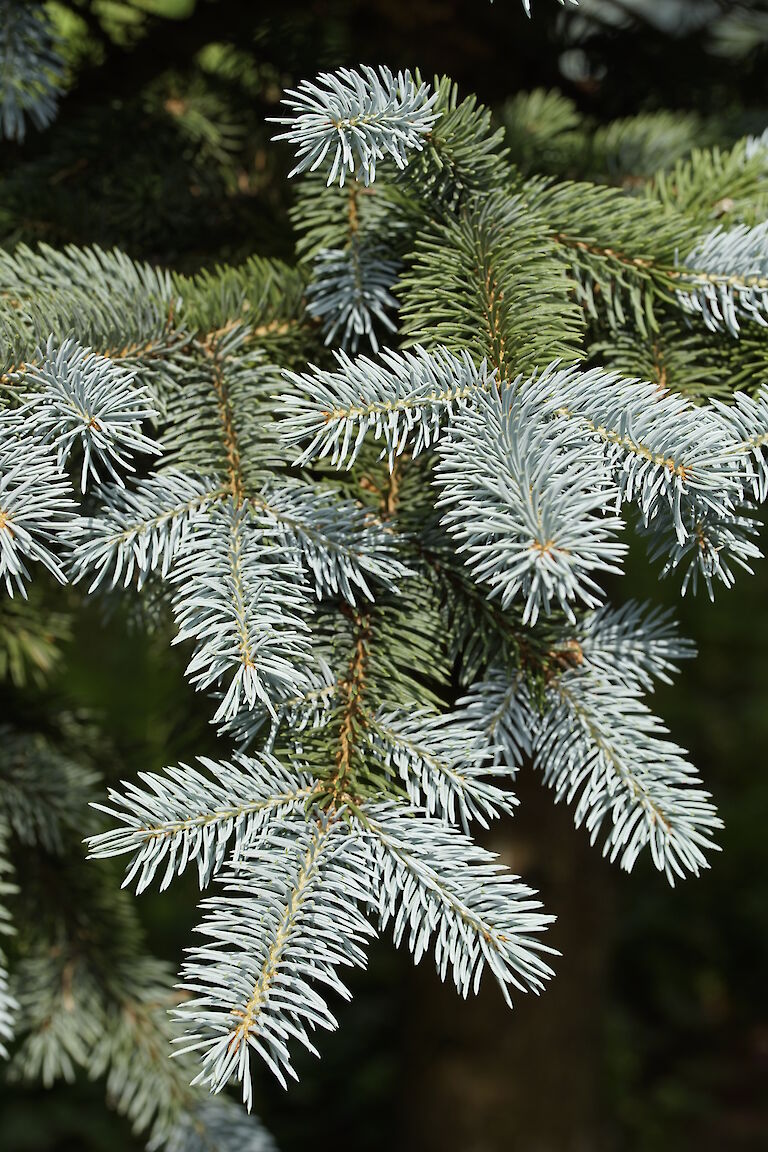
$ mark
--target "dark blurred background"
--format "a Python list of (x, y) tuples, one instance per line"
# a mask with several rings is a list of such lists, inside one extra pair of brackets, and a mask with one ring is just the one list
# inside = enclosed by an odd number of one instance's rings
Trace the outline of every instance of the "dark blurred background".
[[(657, 708), (693, 757), (718, 802), (726, 825), (712, 871), (673, 890), (647, 865), (627, 878), (601, 859), (533, 777), (520, 780), (521, 807), (512, 824), (495, 829), (489, 841), (538, 889), (557, 920), (551, 940), (562, 952), (551, 989), (508, 1013), (493, 987), (465, 1004), (425, 964), (418, 970), (385, 939), (373, 949), (370, 973), (354, 980), (355, 1000), (340, 1010), (340, 1032), (322, 1039), (323, 1060), (300, 1060), (301, 1083), (286, 1094), (265, 1074), (258, 1087), (257, 1107), (284, 1152), (346, 1148), (367, 1152), (755, 1152), (768, 1147), (768, 1020), (764, 990), (768, 942), (766, 842), (768, 791), (763, 752), (768, 744), (768, 618), (765, 565), (712, 606), (703, 599), (680, 601), (675, 586), (658, 584), (639, 546), (615, 597), (637, 596), (673, 604), (700, 653), (674, 689), (659, 693)], [(534, 0), (534, 18), (526, 20), (518, 0), (180, 0), (52, 4), (67, 40), (72, 88), (52, 129), (0, 153), (0, 243), (101, 243), (186, 270), (252, 253), (291, 257), (286, 153), (271, 142), (264, 117), (275, 114), (281, 89), (323, 69), (366, 62), (449, 74), (493, 108), (521, 89), (556, 86), (599, 121), (657, 108), (698, 111), (703, 117), (737, 117), (760, 130), (768, 124), (768, 4), (690, 0), (583, 0), (579, 11), (561, 11), (553, 0)], [(90, 710), (112, 736), (106, 774), (115, 779), (191, 756), (211, 746), (207, 703), (189, 690), (163, 636), (147, 644), (116, 617), (106, 626), (94, 608), (80, 608), (62, 673), (45, 702)], [(76, 1083), (49, 1090), (0, 1086), (0, 1148), (5, 1152), (128, 1152), (142, 1146), (105, 1107), (101, 1084)], [(195, 886), (185, 881), (164, 895), (146, 894), (139, 902), (152, 950), (177, 964), (195, 921)]]

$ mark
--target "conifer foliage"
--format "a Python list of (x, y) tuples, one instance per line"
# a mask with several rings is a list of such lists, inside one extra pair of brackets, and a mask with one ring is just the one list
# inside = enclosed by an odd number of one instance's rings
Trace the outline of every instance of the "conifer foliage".
[[(106, 1076), (110, 1097), (159, 1148), (269, 1149), (269, 1137), (227, 1102), (189, 1089), (190, 1080), (217, 1093), (234, 1081), (250, 1109), (254, 1066), (261, 1060), (286, 1084), (297, 1047), (315, 1052), (373, 936), (386, 930), (419, 961), (428, 955), (463, 997), (494, 980), (509, 1004), (552, 976), (547, 914), (533, 891), (474, 839), (478, 828), (515, 809), (514, 778), (531, 767), (609, 858), (630, 871), (642, 853), (673, 883), (707, 868), (721, 821), (694, 767), (650, 708), (649, 695), (693, 653), (668, 616), (648, 605), (607, 603), (604, 582), (623, 569), (629, 523), (648, 540), (650, 561), (690, 591), (726, 588), (758, 557), (754, 509), (768, 494), (768, 393), (762, 383), (768, 310), (768, 239), (752, 214), (768, 188), (768, 152), (759, 139), (737, 142), (726, 156), (682, 147), (638, 189), (531, 173), (526, 125), (563, 99), (533, 93), (504, 109), (508, 145), (485, 109), (446, 79), (366, 67), (322, 75), (286, 93), (277, 139), (295, 152), (297, 264), (260, 259), (187, 277), (95, 248), (18, 248), (0, 253), (0, 565), (9, 635), (23, 641), (45, 575), (95, 596), (145, 604), (145, 626), (172, 618), (191, 684), (209, 698), (220, 756), (145, 772), (100, 797), (97, 754), (71, 719), (46, 738), (8, 730), (0, 746), (0, 933), (14, 929), (10, 841), (57, 856), (86, 834), (91, 858), (119, 857), (136, 892), (194, 870), (204, 894), (198, 940), (186, 957), (179, 997), (166, 970), (142, 954), (131, 901), (106, 863), (83, 866), (79, 912), (52, 959), (41, 937), (15, 973), (0, 952), (0, 1049), (18, 1036), (13, 1068), (49, 1081), (80, 1066)], [(616, 161), (655, 135), (624, 124), (602, 143)], [(551, 154), (579, 130), (575, 111), (552, 117)], [(718, 381), (750, 345), (736, 397)], [(713, 163), (739, 184), (737, 197), (710, 182)], [(19, 138), (21, 120), (5, 91), (2, 123)], [(81, 919), (104, 911), (87, 948)], [(47, 96), (28, 115), (44, 123)]]
[(38, 129), (47, 127), (55, 117), (64, 72), (63, 61), (57, 49), (55, 33), (49, 16), (43, 4), (33, 2), (21, 4), (13, 0), (3, 0), (0, 4), (0, 135), (6, 138), (24, 141), (28, 120)]

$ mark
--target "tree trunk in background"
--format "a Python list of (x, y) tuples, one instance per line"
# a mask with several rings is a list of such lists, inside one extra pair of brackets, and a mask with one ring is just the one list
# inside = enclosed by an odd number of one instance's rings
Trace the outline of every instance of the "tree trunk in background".
[(407, 1055), (403, 1069), (404, 1093), (407, 1099), (403, 1147), (408, 1152), (595, 1152), (606, 1147), (604, 1101), (601, 1096), (603, 997), (608, 957), (612, 891), (609, 868), (595, 848), (591, 849), (583, 829), (574, 830), (571, 811), (563, 804), (555, 807), (550, 794), (529, 771), (519, 781), (520, 808), (515, 818), (493, 828), (484, 840), (512, 869), (540, 891), (546, 910), (558, 915), (547, 940), (563, 954), (552, 959), (556, 974), (543, 996), (517, 994), (511, 1013), (491, 980), (486, 977), (480, 995), (465, 1002), (458, 998), (452, 984), (441, 985), (427, 959), (414, 971), (405, 1016)]

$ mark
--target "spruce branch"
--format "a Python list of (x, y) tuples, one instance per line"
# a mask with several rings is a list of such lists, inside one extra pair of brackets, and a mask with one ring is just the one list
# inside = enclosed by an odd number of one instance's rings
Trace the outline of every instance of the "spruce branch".
[(360, 71), (343, 68), (334, 73), (321, 73), (314, 82), (302, 81), (296, 90), (288, 89), (283, 103), (293, 111), (291, 116), (271, 118), (272, 122), (291, 126), (274, 138), (296, 144), (298, 163), (289, 175), (318, 169), (330, 155), (331, 161), (327, 181), (329, 186), (337, 180), (343, 186), (347, 173), (353, 174), (367, 186), (375, 181), (377, 161), (390, 156), (400, 170), (407, 165), (410, 150), (420, 150), (437, 117), (432, 110), (437, 98), (425, 83), (417, 83), (407, 71), (395, 75), (386, 67), (374, 69), (364, 65)]
[(134, 1132), (149, 1134), (147, 1151), (164, 1149), (178, 1122), (200, 1104), (189, 1085), (191, 1069), (176, 1066), (169, 1058), (169, 1046), (174, 1034), (168, 1015), (176, 1000), (172, 987), (172, 975), (167, 966), (151, 957), (141, 956), (132, 971), (123, 973), (119, 986), (103, 1003), (104, 1021), (87, 1054), (86, 1065), (90, 1079), (104, 1079), (107, 1102), (119, 1114), (127, 1118)]
[(437, 816), (452, 824), (460, 823), (466, 833), (471, 819), (485, 827), (502, 812), (511, 812), (516, 802), (514, 796), (491, 783), (490, 778), (495, 775), (492, 759), (497, 749), (489, 743), (486, 734), (459, 710), (455, 713), (439, 714), (427, 709), (415, 709), (410, 713), (382, 708), (364, 718), (368, 754), (392, 776), (399, 776), (404, 783), (411, 803), (431, 816)]
[(698, 230), (693, 222), (661, 205), (629, 197), (621, 190), (591, 184), (533, 178), (524, 188), (529, 206), (546, 220), (551, 238), (572, 278), (577, 298), (588, 316), (595, 321), (606, 320), (611, 329), (623, 327), (631, 321), (643, 335), (656, 330), (658, 303), (674, 299), (677, 286), (677, 257), (680, 249), (695, 242)]
[(372, 864), (364, 841), (342, 821), (319, 818), (310, 822), (296, 817), (273, 824), (223, 879), (226, 894), (205, 901), (206, 915), (199, 930), (208, 940), (192, 951), (183, 968), (184, 986), (193, 996), (176, 1011), (186, 1029), (181, 1052), (198, 1052), (203, 1065), (196, 1079), (218, 1092), (233, 1078), (241, 1083), (244, 1102), (252, 1106), (251, 1056), (258, 1054), (285, 1087), (287, 1077), (295, 1077), (289, 1046), (293, 1041), (315, 1053), (310, 1033), (316, 1027), (333, 1030), (337, 1023), (316, 984), (347, 1000), (350, 996), (337, 971), (344, 966), (365, 967), (365, 945), (374, 932), (357, 907), (371, 901)]
[(157, 476), (138, 481), (132, 488), (105, 485), (100, 488), (101, 503), (97, 514), (83, 519), (81, 537), (71, 559), (71, 574), (74, 582), (93, 576), (89, 589), (90, 593), (103, 585), (128, 587), (135, 579), (137, 588), (141, 589), (150, 575), (157, 571), (164, 578), (168, 575), (172, 562), (182, 548), (192, 527), (212, 504), (226, 496), (226, 488), (214, 479), (191, 476), (170, 469)]
[(494, 375), (483, 363), (477, 368), (467, 352), (457, 356), (441, 348), (430, 352), (418, 347), (405, 352), (383, 351), (378, 361), (362, 356), (353, 361), (343, 353), (336, 353), (338, 368), (334, 372), (315, 368), (309, 374), (284, 373), (293, 390), (285, 396), (283, 405), (288, 414), (281, 425), (285, 442), (291, 446), (310, 440), (296, 462), (300, 464), (328, 456), (333, 467), (349, 469), (354, 464), (367, 432), (372, 431), (374, 439), (383, 441), (382, 458), (387, 458), (391, 472), (395, 460), (407, 447), (414, 457), (438, 440), (444, 420), (463, 407), (478, 393), (493, 386)]
[(346, 181), (344, 187), (327, 187), (321, 173), (305, 173), (296, 189), (296, 200), (288, 214), (297, 233), (296, 252), (300, 265), (311, 265), (322, 250), (348, 250), (355, 242), (382, 249), (383, 258), (393, 259), (407, 243), (412, 232), (413, 222), (397, 184), (384, 179), (378, 174), (375, 184), (366, 186), (353, 177)]
[(511, 1005), (510, 986), (522, 991), (540, 992), (551, 971), (541, 954), (553, 952), (536, 938), (553, 919), (539, 911), (542, 906), (531, 889), (497, 863), (495, 856), (443, 822), (415, 809), (384, 802), (367, 806), (364, 816), (377, 866), (378, 909), (383, 930), (391, 920), (395, 945), (399, 946), (405, 939), (416, 964), (432, 945), (437, 970), (442, 980), (450, 972), (458, 992), (466, 998), (470, 991), (477, 992), (486, 965), (497, 982), (507, 1003)]
[[(114, 875), (85, 864), (76, 839), (66, 844), (66, 869), (58, 859), (53, 866), (38, 854), (26, 856), (26, 887), (36, 898), (23, 926), (27, 946), (13, 976), (21, 1005), (19, 1039), (11, 1070), (15, 1078), (42, 1079), (47, 1087), (62, 1078), (72, 1082), (79, 1069), (101, 1076), (114, 1058), (120, 1059), (120, 1046), (115, 1028), (117, 1012), (137, 1016), (141, 1011), (141, 1001), (148, 990), (164, 982), (166, 998), (159, 1015), (164, 1018), (170, 984), (168, 971), (143, 953), (141, 932), (127, 894), (114, 891)], [(135, 1043), (122, 1051), (124, 1069), (130, 1056), (134, 1058), (133, 1080), (138, 1108), (147, 1088), (153, 1090), (154, 1112), (162, 1122), (162, 1113), (174, 1104), (166, 1093), (167, 1033), (154, 1027), (155, 1076), (145, 1070), (142, 1047)], [(109, 1054), (109, 1061), (93, 1065), (97, 1050)], [(130, 1116), (131, 1092), (126, 1092), (125, 1109)], [(45, 889), (48, 899), (40, 899)]]
[(457, 706), (484, 732), (487, 741), (494, 748), (494, 764), (503, 768), (505, 776), (509, 779), (515, 778), (525, 758), (531, 756), (535, 723), (535, 717), (523, 670), (519, 669), (509, 673), (504, 667), (491, 666), (486, 672), (484, 680), (473, 683), (465, 696), (460, 699)]
[(652, 525), (652, 531), (644, 530), (649, 537), (649, 553), (651, 560), (664, 559), (661, 576), (682, 570), (681, 594), (685, 595), (688, 588), (696, 595), (699, 579), (704, 583), (710, 598), (714, 601), (715, 581), (730, 589), (735, 584), (735, 567), (752, 574), (751, 563), (763, 556), (756, 542), (760, 525), (749, 502), (745, 502), (731, 512), (717, 513), (708, 508), (689, 510), (684, 521), (685, 535), (683, 539), (669, 526)]
[(186, 671), (198, 691), (225, 683), (225, 694), (215, 714), (215, 720), (231, 720), (244, 705), (251, 707), (261, 703), (274, 715), (276, 705), (311, 684), (307, 668), (310, 657), (307, 618), (308, 606), (297, 562), (273, 545), (262, 543), (249, 508), (231, 501), (214, 507), (186, 541), (172, 571), (174, 612), (179, 630), (174, 644), (193, 639), (196, 646)]
[(656, 679), (668, 685), (679, 671), (679, 661), (694, 658), (695, 646), (679, 634), (678, 625), (671, 611), (632, 601), (617, 608), (607, 605), (583, 617), (578, 632), (580, 659), (599, 673), (606, 673), (631, 686), (636, 683), (645, 691), (652, 691)]
[(256, 490), (286, 464), (286, 453), (277, 436), (277, 423), (274, 419), (274, 393), (280, 381), (280, 371), (270, 362), (262, 349), (253, 346), (253, 329), (239, 320), (229, 326), (194, 341), (181, 352), (176, 360), (177, 372), (164, 390), (159, 435), (163, 445), (162, 470), (174, 469), (189, 475), (220, 477), (236, 501), (241, 501)]
[(353, 629), (351, 634), (352, 648), (344, 677), (339, 684), (339, 702), (337, 735), (332, 775), (328, 783), (328, 793), (332, 805), (337, 808), (341, 807), (355, 790), (356, 768), (359, 764), (361, 729), (364, 733), (364, 701), (369, 684), (368, 679), (371, 649), (373, 614), (370, 610), (363, 609), (347, 612)]
[(279, 820), (296, 808), (300, 808), (311, 795), (312, 784), (308, 777), (286, 770), (272, 755), (261, 753), (248, 757), (237, 755), (227, 763), (200, 757), (202, 771), (185, 764), (167, 768), (164, 775), (140, 772), (141, 786), (123, 781), (124, 792), (109, 789), (109, 805), (93, 805), (117, 820), (121, 826), (93, 836), (88, 840), (90, 857), (99, 858), (130, 854), (124, 886), (136, 882), (136, 892), (141, 892), (150, 884), (161, 865), (166, 867), (160, 883), (161, 891), (193, 861), (197, 864), (200, 888), (206, 887), (231, 848), (232, 859), (238, 860), (270, 821)]
[[(661, 391), (681, 394), (696, 402), (729, 397), (734, 384), (734, 367), (726, 349), (721, 345), (714, 345), (710, 334), (700, 327), (693, 329), (687, 317), (666, 312), (658, 317), (658, 330), (643, 335), (632, 327), (613, 332), (591, 344), (591, 362), (625, 377), (651, 382)], [(742, 371), (747, 366), (741, 361)]]
[(59, 936), (52, 951), (39, 945), (27, 956), (14, 974), (23, 1028), (18, 1028), (19, 1045), (13, 1056), (10, 1073), (19, 1079), (40, 1080), (47, 1089), (60, 1080), (73, 1084), (79, 1070), (87, 1066), (90, 1053), (97, 1042), (100, 1028), (106, 1023), (102, 1014), (103, 991), (86, 962), (74, 958)]
[(747, 491), (751, 490), (754, 499), (762, 503), (768, 498), (768, 459), (766, 455), (768, 444), (768, 388), (762, 385), (753, 397), (741, 392), (735, 393), (732, 403), (727, 405), (715, 400), (712, 405), (724, 421), (725, 431), (732, 443), (728, 450), (736, 465), (744, 469)]
[(763, 326), (768, 324), (768, 223), (761, 223), (751, 227), (740, 225), (730, 229), (715, 228), (690, 251), (681, 268), (678, 300), (685, 311), (701, 317), (708, 329), (716, 331), (725, 329), (737, 338), (741, 328), (740, 321), (748, 320)]
[(0, 384), (31, 366), (38, 361), (38, 349), (46, 347), (49, 337), (58, 346), (76, 332), (79, 342), (116, 361), (138, 359), (158, 352), (175, 341), (175, 316), (180, 306), (170, 273), (147, 263), (134, 261), (117, 249), (105, 251), (95, 246), (82, 248), (71, 245), (59, 250), (42, 243), (34, 249), (20, 244), (12, 253), (0, 249), (0, 374)]
[[(759, 142), (694, 151), (695, 136), (721, 130), (692, 118), (640, 115), (598, 130), (561, 96), (538, 92), (506, 108), (509, 142), (523, 168), (589, 174), (621, 186), (519, 176), (486, 109), (443, 80), (366, 68), (328, 73), (288, 94), (283, 126), (304, 175), (293, 211), (299, 265), (258, 258), (186, 277), (93, 248), (0, 251), (0, 578), (24, 594), (33, 560), (98, 592), (134, 588), (157, 614), (170, 598), (193, 685), (215, 698), (213, 724), (239, 751), (151, 772), (111, 789), (103, 806), (113, 826), (88, 838), (91, 857), (126, 857), (126, 884), (166, 886), (194, 863), (201, 886), (220, 882), (204, 906), (203, 943), (188, 956), (180, 999), (167, 993), (167, 972), (142, 957), (127, 892), (113, 901), (111, 866), (52, 870), (55, 931), (27, 916), (32, 950), (14, 971), (20, 1072), (44, 1076), (104, 1075), (112, 1103), (160, 1149), (268, 1148), (268, 1138), (220, 1098), (202, 1103), (187, 1086), (191, 1076), (217, 1093), (236, 1079), (250, 1108), (255, 1054), (285, 1083), (293, 1074), (293, 1046), (313, 1047), (312, 1029), (336, 1027), (327, 991), (346, 997), (341, 967), (364, 965), (371, 915), (419, 960), (427, 950), (465, 996), (489, 968), (509, 1001), (513, 989), (540, 991), (550, 973), (540, 935), (549, 922), (533, 892), (467, 835), (517, 803), (506, 786), (529, 760), (627, 871), (645, 849), (670, 880), (705, 868), (719, 819), (691, 764), (646, 705), (646, 695), (693, 653), (667, 614), (642, 604), (605, 605), (599, 575), (620, 569), (619, 514), (635, 505), (654, 560), (711, 590), (757, 557), (755, 505), (768, 495), (765, 303), (758, 277), (766, 167)], [(29, 885), (47, 855), (66, 847), (92, 783), (48, 742), (0, 731), (0, 825), (10, 824)], [(42, 640), (18, 602), (3, 611), (17, 649), (0, 640), (0, 671)], [(184, 1033), (177, 1062), (165, 1060), (170, 1005)], [(10, 1037), (8, 988), (0, 962), (0, 1045)], [(63, 472), (81, 452), (80, 510)], [(146, 421), (164, 450), (150, 474), (124, 476), (156, 451)], [(377, 355), (351, 355), (367, 339)]]
[(502, 148), (503, 130), (493, 126), (491, 110), (479, 103), (476, 96), (470, 95), (460, 100), (457, 86), (447, 75), (435, 80), (436, 101), (434, 107), (437, 119), (426, 140), (423, 150), (412, 154), (408, 166), (397, 174), (397, 182), (429, 217), (453, 213), (474, 194), (515, 184), (515, 174), (506, 161), (506, 151)]
[(77, 529), (76, 506), (68, 478), (61, 472), (51, 448), (31, 438), (14, 417), (0, 413), (0, 577), (11, 597), (15, 589), (26, 598), (26, 583), (31, 577), (26, 561), (40, 562), (61, 584), (67, 580), (62, 565), (53, 548), (65, 534), (70, 537)]
[[(169, 1044), (177, 1033), (169, 1017), (169, 1009), (179, 1002), (168, 966), (145, 954), (132, 903), (125, 893), (114, 894), (111, 873), (85, 866), (74, 855), (65, 871), (65, 891), (74, 887), (80, 902), (71, 905), (62, 899), (51, 910), (36, 902), (33, 915), (23, 927), (32, 945), (20, 962), (15, 978), (23, 1011), (18, 1046), (10, 1071), (16, 1079), (41, 1076), (47, 1085), (62, 1077), (71, 1081), (81, 1068), (92, 1079), (104, 1079), (108, 1104), (128, 1120), (134, 1132), (148, 1135), (148, 1152), (159, 1152), (182, 1131), (192, 1130), (207, 1152), (237, 1152), (236, 1135), (242, 1140), (249, 1130), (238, 1119), (235, 1107), (223, 1101), (209, 1112), (205, 1098), (188, 1084), (194, 1072), (188, 1060), (169, 1060)], [(41, 925), (40, 907), (53, 922), (50, 939)], [(225, 1115), (232, 1125), (232, 1141), (221, 1130)], [(255, 1121), (252, 1132), (263, 1135), (266, 1148), (272, 1147)], [(57, 887), (49, 874), (45, 882)], [(93, 918), (82, 913), (87, 907)]]
[(478, 397), (473, 407), (458, 414), (440, 446), (435, 480), (439, 489), (438, 506), (445, 509), (442, 520), (476, 579), (490, 587), (489, 595), (498, 596), (503, 609), (519, 598), (524, 600), (523, 624), (535, 624), (540, 613), (549, 614), (556, 606), (574, 621), (573, 604), (576, 600), (593, 608), (603, 597), (591, 573), (617, 570), (626, 547), (614, 538), (622, 523), (610, 510), (616, 503), (616, 490), (610, 482), (600, 447), (586, 442), (575, 427), (560, 428), (546, 417), (549, 385), (546, 377), (522, 390), (511, 386)]
[[(728, 151), (716, 146), (709, 148), (696, 147), (689, 149), (690, 155), (678, 158), (676, 163), (667, 171), (656, 171), (646, 190), (647, 197), (657, 200), (669, 209), (684, 213), (687, 218), (695, 220), (702, 230), (709, 230), (714, 219), (738, 222), (742, 213), (758, 201), (765, 184), (766, 168), (764, 156), (750, 150), (747, 140), (740, 140)], [(680, 123), (678, 116), (669, 116), (672, 123)]]
[(682, 544), (690, 537), (689, 514), (710, 510), (717, 516), (727, 516), (741, 497), (742, 481), (717, 409), (698, 407), (682, 396), (646, 382), (625, 379), (597, 368), (581, 373), (570, 371), (547, 373), (540, 379), (549, 379), (552, 396), (561, 398), (558, 414), (578, 422), (604, 446), (606, 460), (623, 499), (636, 501), (647, 525), (663, 513), (670, 514), (677, 538)]
[(342, 499), (330, 488), (319, 488), (298, 482), (287, 482), (267, 487), (251, 501), (266, 534), (295, 547), (314, 581), (317, 598), (341, 595), (351, 605), (355, 604), (355, 589), (372, 602), (375, 597), (368, 580), (397, 593), (398, 582), (409, 575), (409, 570), (397, 557), (398, 538), (394, 532), (361, 506), (351, 501)]
[(382, 248), (374, 242), (366, 242), (356, 238), (344, 249), (320, 249), (314, 259), (312, 279), (307, 289), (307, 312), (322, 322), (326, 346), (336, 343), (338, 347), (355, 353), (362, 338), (366, 337), (375, 353), (379, 346), (375, 328), (376, 321), (388, 332), (394, 332), (396, 327), (390, 315), (399, 305), (391, 291), (395, 283), (399, 264), (385, 256)]
[(26, 380), (35, 390), (21, 410), (33, 434), (43, 443), (50, 443), (56, 448), (58, 467), (63, 470), (76, 445), (82, 453), (81, 490), (85, 492), (89, 477), (97, 484), (101, 483), (100, 466), (117, 485), (123, 485), (122, 471), (135, 471), (131, 462), (134, 452), (160, 455), (160, 446), (140, 431), (141, 423), (158, 415), (146, 390), (136, 386), (133, 374), (71, 339), (57, 348), (49, 337), (43, 360), (26, 374)]
[[(218, 334), (219, 341), (229, 333), (237, 333), (236, 351), (247, 350), (253, 354), (258, 347), (262, 357), (273, 358), (280, 363), (292, 363), (295, 359), (306, 360), (306, 344), (313, 339), (314, 322), (306, 314), (306, 276), (303, 269), (278, 260), (253, 255), (241, 264), (233, 266), (225, 264), (212, 269), (203, 269), (191, 277), (174, 274), (173, 283), (181, 301), (184, 332), (195, 334), (197, 343)], [(231, 357), (236, 349), (229, 345), (224, 351)], [(195, 349), (193, 344), (186, 347), (187, 353)]]
[(526, 175), (536, 172), (552, 174), (571, 169), (579, 156), (584, 154), (587, 144), (584, 118), (573, 101), (558, 91), (538, 88), (528, 92), (520, 92), (506, 101), (500, 110), (500, 118), (503, 124), (505, 141), (510, 150), (510, 155), (517, 168)]
[(584, 823), (593, 844), (607, 824), (603, 854), (630, 872), (641, 852), (648, 846), (655, 867), (665, 874), (670, 883), (709, 866), (704, 851), (716, 849), (711, 836), (722, 824), (693, 767), (686, 761), (683, 750), (668, 740), (665, 728), (643, 703), (640, 689), (602, 670), (586, 667), (569, 671), (550, 685), (543, 714), (536, 727), (532, 757), (557, 798), (576, 803), (574, 817), (577, 827)]
[(402, 299), (402, 331), (407, 340), (430, 348), (440, 344), (458, 355), (470, 351), (477, 362), (485, 360), (497, 371), (500, 379), (509, 379), (556, 359), (569, 364), (582, 357), (583, 312), (572, 299), (572, 286), (566, 276), (555, 245), (548, 234), (546, 220), (530, 210), (525, 197), (496, 191), (469, 199), (456, 216), (419, 231), (410, 268), (401, 278), (398, 293)]

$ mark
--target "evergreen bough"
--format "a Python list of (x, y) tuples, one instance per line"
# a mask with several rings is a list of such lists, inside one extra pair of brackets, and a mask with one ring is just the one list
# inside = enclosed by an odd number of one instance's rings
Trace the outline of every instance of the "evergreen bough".
[[(71, 921), (52, 949), (43, 925), (11, 975), (0, 954), (0, 1050), (20, 1034), (13, 1069), (49, 1082), (81, 1066), (106, 1077), (110, 1098), (160, 1148), (270, 1149), (270, 1138), (225, 1100), (195, 1093), (189, 1080), (217, 1093), (236, 1080), (250, 1109), (253, 1062), (260, 1059), (286, 1084), (297, 1044), (315, 1052), (315, 1030), (334, 1028), (333, 1001), (348, 996), (343, 970), (365, 965), (367, 942), (387, 925), (418, 962), (427, 952), (464, 997), (489, 974), (510, 1004), (518, 993), (542, 990), (551, 974), (546, 915), (533, 891), (474, 839), (475, 829), (515, 810), (514, 779), (529, 762), (607, 856), (629, 871), (644, 852), (671, 883), (706, 868), (721, 821), (693, 766), (648, 706), (649, 694), (694, 653), (669, 616), (649, 605), (606, 603), (603, 577), (623, 569), (626, 521), (648, 539), (650, 557), (688, 589), (726, 587), (757, 557), (755, 508), (768, 494), (768, 392), (763, 385), (768, 314), (768, 239), (758, 216), (768, 188), (768, 145), (754, 136), (725, 151), (691, 149), (690, 127), (659, 115), (616, 124), (593, 140), (594, 155), (611, 171), (649, 170), (641, 190), (530, 172), (585, 151), (579, 114), (555, 93), (518, 97), (503, 110), (508, 145), (485, 109), (444, 79), (366, 68), (323, 75), (287, 94), (279, 137), (295, 149), (297, 264), (260, 259), (187, 277), (133, 261), (119, 251), (41, 246), (0, 252), (0, 576), (7, 592), (0, 669), (18, 683), (55, 659), (36, 638), (38, 576), (143, 605), (147, 629), (172, 614), (192, 685), (211, 696), (221, 755), (142, 774), (98, 801), (93, 740), (71, 717), (45, 736), (5, 727), (0, 745), (0, 933), (12, 932), (14, 892), (8, 845), (70, 855), (86, 824), (91, 857), (127, 857), (126, 885), (165, 887), (191, 867), (205, 892), (199, 942), (185, 960), (179, 997), (164, 966), (144, 955), (132, 905), (103, 866), (76, 868)], [(5, 96), (5, 131), (22, 135)]]

